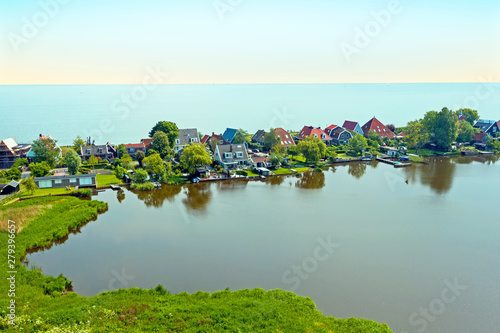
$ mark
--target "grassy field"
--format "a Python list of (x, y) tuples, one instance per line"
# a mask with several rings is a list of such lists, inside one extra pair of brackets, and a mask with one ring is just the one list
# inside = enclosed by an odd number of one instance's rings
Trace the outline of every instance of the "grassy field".
[[(16, 327), (10, 325), (7, 311), (8, 297), (0, 297), (0, 329), (15, 332), (209, 332), (281, 332), (391, 333), (389, 326), (364, 319), (338, 319), (321, 315), (310, 298), (298, 296), (291, 292), (279, 290), (265, 291), (260, 289), (233, 291), (226, 290), (212, 293), (202, 292), (191, 294), (183, 293), (172, 295), (161, 286), (148, 290), (134, 288), (102, 293), (94, 297), (82, 297), (75, 293), (65, 293), (71, 282), (61, 275), (57, 277), (44, 276), (40, 270), (28, 270), (19, 261), (28, 248), (47, 246), (68, 234), (68, 230), (77, 228), (107, 209), (107, 204), (98, 201), (80, 200), (73, 197), (48, 197), (28, 200), (0, 207), (1, 220), (16, 220), (17, 233), (15, 239), (16, 273)], [(6, 259), (9, 240), (6, 222), (0, 226), (0, 254)], [(4, 282), (7, 277), (7, 259), (0, 260), (0, 277)], [(1, 295), (8, 295), (8, 283), (1, 283), (0, 290)]]
[[(278, 170), (273, 170), (274, 173), (278, 175), (285, 174), (289, 174), (294, 172), (289, 169), (285, 168), (280, 167), (282, 168), (276, 169)], [(295, 169), (293, 169), (297, 171), (299, 170)]]
[(69, 191), (65, 188), (46, 188), (44, 189), (36, 189), (32, 195), (30, 191), (26, 190), (19, 195), (19, 197), (32, 197), (43, 196), (51, 194), (53, 195), (58, 194), (68, 194), (72, 192), (70, 191)]
[[(419, 149), (418, 154), (418, 155), (423, 156), (434, 156), (435, 154), (436, 153), (432, 150), (426, 149)], [(416, 153), (415, 149), (408, 149), (407, 153), (410, 154), (416, 154)]]
[(97, 187), (102, 187), (112, 185), (116, 185), (124, 183), (113, 174), (109, 175), (96, 174)]

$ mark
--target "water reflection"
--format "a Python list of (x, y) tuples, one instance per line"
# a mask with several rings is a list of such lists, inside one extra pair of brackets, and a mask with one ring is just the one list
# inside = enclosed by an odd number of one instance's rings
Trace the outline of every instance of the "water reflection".
[(181, 192), (182, 187), (177, 185), (163, 185), (162, 187), (151, 191), (133, 191), (137, 196), (138, 199), (144, 202), (147, 207), (153, 207), (158, 208), (162, 207), (165, 200), (173, 202), (175, 197)]
[(117, 199), (120, 204), (125, 198), (125, 193), (123, 189), (119, 189), (117, 192)]
[(314, 171), (312, 172), (304, 172), (300, 178), (296, 181), (295, 186), (299, 188), (306, 189), (320, 189), (324, 187), (325, 185), (325, 176), (324, 172), (320, 172)]
[(242, 190), (246, 188), (248, 181), (244, 180), (229, 180), (225, 181), (221, 181), (214, 183), (214, 186), (220, 191), (229, 191)]
[(211, 200), (212, 196), (211, 188), (211, 184), (207, 183), (200, 183), (198, 184), (192, 184), (184, 186), (184, 192), (187, 196), (182, 201), (186, 207), (188, 211), (194, 212), (201, 213), (205, 212), (208, 204)]
[(407, 178), (413, 182), (419, 180), (422, 185), (428, 185), (436, 194), (444, 194), (451, 189), (456, 168), (457, 160), (450, 158), (438, 158), (434, 158), (428, 159), (428, 165), (415, 165), (403, 169)]
[(349, 163), (348, 175), (349, 174), (353, 176), (358, 179), (359, 179), (366, 173), (367, 165), (364, 163), (359, 162)]
[(268, 178), (268, 183), (273, 186), (281, 185), (284, 182), (287, 177), (285, 176), (273, 176)]

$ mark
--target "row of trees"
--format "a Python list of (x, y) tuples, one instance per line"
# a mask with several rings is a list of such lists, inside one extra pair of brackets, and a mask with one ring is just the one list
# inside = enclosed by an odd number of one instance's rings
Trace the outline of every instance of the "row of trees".
[[(435, 144), (438, 150), (449, 151), (453, 142), (471, 142), (476, 132), (473, 125), (479, 118), (478, 110), (466, 109), (460, 109), (455, 112), (445, 107), (440, 111), (430, 111), (426, 113), (422, 119), (410, 121), (405, 129), (406, 135), (405, 139), (409, 147), (416, 149), (416, 152), (426, 144), (431, 143)], [(464, 116), (466, 119), (459, 120), (460, 115)]]

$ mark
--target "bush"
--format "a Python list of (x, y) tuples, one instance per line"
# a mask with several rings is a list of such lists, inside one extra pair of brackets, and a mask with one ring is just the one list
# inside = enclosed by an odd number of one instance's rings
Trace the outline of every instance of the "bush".
[(156, 187), (151, 183), (144, 183), (142, 184), (134, 183), (131, 185), (131, 189), (141, 191), (147, 191), (152, 190)]
[(74, 190), (71, 194), (72, 196), (79, 197), (91, 197), (92, 193), (91, 189), (77, 189), (79, 190)]

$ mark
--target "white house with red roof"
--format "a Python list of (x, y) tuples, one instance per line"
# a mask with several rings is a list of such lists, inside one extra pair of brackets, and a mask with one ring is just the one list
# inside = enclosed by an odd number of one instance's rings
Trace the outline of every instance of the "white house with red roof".
[(297, 136), (297, 140), (304, 140), (308, 137), (311, 136), (316, 137), (322, 140), (325, 144), (329, 145), (330, 144), (332, 139), (331, 138), (327, 133), (320, 128), (316, 128), (312, 126), (304, 126)]
[(363, 134), (368, 137), (369, 132), (372, 131), (381, 137), (387, 137), (391, 139), (395, 138), (395, 134), (382, 123), (377, 119), (374, 116), (372, 119), (368, 121), (365, 125), (362, 126)]
[(363, 131), (359, 123), (358, 122), (350, 121), (346, 120), (343, 125), (342, 127), (353, 132), (355, 132), (361, 135), (364, 135)]

